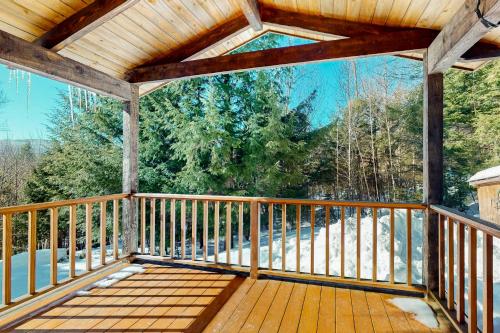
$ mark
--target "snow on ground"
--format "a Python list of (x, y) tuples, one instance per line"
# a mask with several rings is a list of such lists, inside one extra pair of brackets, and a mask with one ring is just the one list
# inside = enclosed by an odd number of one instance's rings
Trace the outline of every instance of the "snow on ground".
[(432, 329), (434, 328), (438, 328), (439, 325), (437, 321), (434, 313), (427, 303), (420, 299), (412, 298), (406, 298), (401, 297), (397, 298), (393, 298), (388, 301), (393, 304), (397, 307), (406, 312), (412, 313), (415, 317), (415, 319), (424, 325)]
[[(12, 298), (14, 299), (27, 294), (28, 272), (28, 252), (23, 252), (12, 256)], [(39, 289), (44, 287), (50, 285), (50, 249), (36, 250), (36, 288)], [(59, 248), (57, 252), (58, 254), (58, 261), (57, 268), (59, 281), (65, 279), (69, 276), (69, 258), (66, 248)], [(86, 272), (86, 267), (85, 250), (77, 251), (76, 256), (75, 269), (77, 276)], [(100, 248), (95, 248), (92, 252), (92, 267), (98, 267), (100, 264)], [(110, 261), (113, 259), (112, 254), (112, 249), (108, 245), (107, 252), (106, 261)], [(3, 269), (1, 264), (3, 260), (0, 260), (0, 277), (3, 277)], [(0, 287), (0, 298), (3, 292)]]
[(111, 286), (118, 282), (131, 276), (135, 274), (141, 274), (145, 272), (145, 269), (141, 265), (135, 264), (131, 264), (133, 265), (128, 266), (117, 272), (113, 273), (102, 279), (94, 283), (94, 286), (100, 288), (106, 288)]

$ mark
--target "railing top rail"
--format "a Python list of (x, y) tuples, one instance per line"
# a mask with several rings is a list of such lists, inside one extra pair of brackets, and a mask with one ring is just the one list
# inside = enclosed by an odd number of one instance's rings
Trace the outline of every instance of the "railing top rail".
[(496, 238), (500, 238), (500, 225), (495, 224), (475, 217), (469, 216), (465, 214), (454, 209), (439, 205), (430, 205), (430, 209), (431, 209), (438, 213), (449, 217), (454, 220), (486, 233)]
[(134, 197), (143, 198), (169, 199), (190, 200), (204, 200), (215, 201), (238, 202), (249, 202), (256, 201), (262, 203), (285, 204), (308, 205), (315, 205), (322, 206), (326, 205), (331, 206), (372, 208), (390, 208), (413, 209), (419, 209), (423, 210), (427, 208), (423, 203), (399, 203), (377, 202), (363, 202), (323, 200), (309, 199), (274, 198), (268, 197), (256, 197), (234, 196), (210, 195), (171, 194), (149, 193), (138, 193), (133, 195)]
[(12, 206), (0, 208), (0, 215), (7, 214), (13, 214), (24, 213), (35, 210), (42, 210), (67, 206), (84, 204), (89, 203), (94, 203), (126, 198), (130, 195), (121, 193), (123, 194), (118, 194), (99, 196), (58, 201), (50, 202), (29, 204), (16, 206)]

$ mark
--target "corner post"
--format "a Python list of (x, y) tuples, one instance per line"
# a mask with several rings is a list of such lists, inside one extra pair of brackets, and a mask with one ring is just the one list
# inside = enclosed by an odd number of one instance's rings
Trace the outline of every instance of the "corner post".
[[(131, 195), (137, 192), (138, 186), (138, 143), (139, 121), (139, 91), (137, 85), (131, 85), (131, 99), (124, 102), (123, 117), (123, 179), (122, 181), (123, 193)], [(137, 233), (136, 206), (134, 199), (128, 196), (123, 202), (122, 226), (123, 240), (123, 254), (128, 255), (137, 252), (138, 237)]]
[[(424, 56), (424, 79), (423, 134), (423, 200), (425, 205), (441, 204), (443, 200), (443, 86), (443, 73), (429, 74), (428, 69), (428, 56), (426, 52)], [(438, 232), (439, 218), (438, 214), (427, 210), (424, 228), (424, 282), (429, 290), (437, 290), (439, 278), (438, 273)]]

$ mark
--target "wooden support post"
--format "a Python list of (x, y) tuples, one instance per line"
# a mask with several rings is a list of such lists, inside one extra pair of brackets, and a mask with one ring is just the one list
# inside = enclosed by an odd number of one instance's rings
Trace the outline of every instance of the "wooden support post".
[[(139, 87), (131, 84), (131, 100), (124, 102), (123, 119), (123, 179), (122, 184), (124, 193), (133, 194), (137, 192), (138, 186), (138, 141), (139, 119)], [(124, 255), (129, 255), (137, 251), (137, 231), (136, 208), (135, 202), (133, 198), (129, 197), (123, 203), (122, 225), (123, 231), (123, 251)]]
[(259, 233), (259, 207), (258, 202), (254, 200), (255, 201), (251, 201), (250, 208), (250, 227), (251, 231), (250, 235), (251, 249), (250, 274), (250, 278), (255, 279), (258, 277), (259, 255), (259, 241), (260, 241), (258, 237)]
[[(443, 197), (443, 73), (432, 74), (428, 74), (427, 65), (427, 53), (424, 58), (424, 97), (423, 130), (423, 153), (424, 159), (423, 164), (423, 175), (423, 199), (425, 204), (441, 204)], [(426, 216), (424, 227), (424, 277), (428, 290), (436, 290), (438, 287), (439, 276), (438, 271), (439, 264), (438, 245), (438, 231), (439, 217), (437, 213), (428, 210)]]

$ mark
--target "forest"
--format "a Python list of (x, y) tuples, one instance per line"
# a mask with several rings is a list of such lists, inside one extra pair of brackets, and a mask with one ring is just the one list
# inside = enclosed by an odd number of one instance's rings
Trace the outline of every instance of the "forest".
[[(422, 110), (423, 98), (421, 63), (416, 62), (402, 73), (415, 78), (416, 84), (400, 84), (402, 72), (387, 65), (375, 74), (365, 75), (359, 68), (357, 61), (344, 61), (339, 68), (343, 83), (338, 88), (345, 101), (344, 105), (331, 105), (335, 110), (325, 126), (314, 126), (312, 120), (319, 92), (313, 89), (299, 101), (292, 101), (291, 93), (299, 83), (297, 67), (289, 67), (206, 77), (173, 82), (140, 99), (139, 188), (141, 192), (153, 192), (288, 197), (398, 202), (396, 201), (422, 201)], [(0, 149), (0, 206), (49, 201), (121, 192), (122, 154), (122, 104), (106, 97), (82, 98), (81, 90), (74, 89), (60, 94), (57, 109), (52, 112), (49, 125), (50, 142), (42, 154), (34, 154), (30, 143), (16, 148), (3, 143)], [(474, 192), (466, 180), (477, 171), (500, 163), (500, 61), (488, 64), (476, 72), (449, 70), (445, 77), (445, 204), (463, 210), (474, 200)], [(16, 253), (24, 249), (25, 221), (18, 220), (14, 228)], [(275, 47), (281, 42), (277, 36), (270, 36), (245, 47), (251, 49)], [(48, 224), (41, 222), (39, 230), (39, 240), (42, 245), (48, 234)]]

